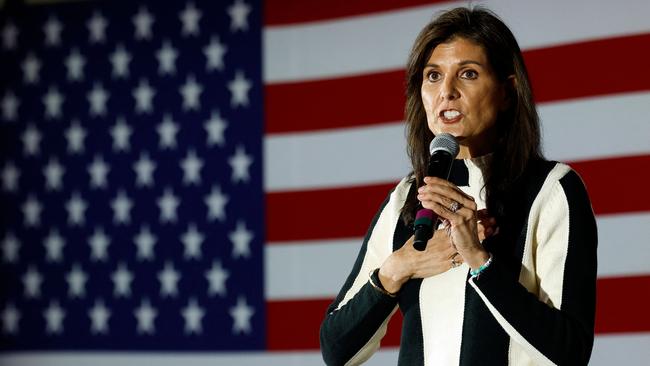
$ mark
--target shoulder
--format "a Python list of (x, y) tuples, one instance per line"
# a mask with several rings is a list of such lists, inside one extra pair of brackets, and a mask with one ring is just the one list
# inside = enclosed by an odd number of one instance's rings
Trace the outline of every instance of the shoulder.
[(543, 181), (537, 183), (541, 183), (538, 193), (538, 198), (549, 201), (560, 200), (567, 201), (578, 200), (584, 203), (589, 203), (586, 187), (581, 177), (575, 170), (565, 163), (554, 161), (548, 161), (544, 160), (535, 163), (539, 178), (543, 177)]

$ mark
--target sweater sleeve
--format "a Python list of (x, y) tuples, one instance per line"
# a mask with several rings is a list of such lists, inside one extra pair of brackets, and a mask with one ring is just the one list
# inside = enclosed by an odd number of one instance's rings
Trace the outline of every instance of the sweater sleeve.
[(394, 232), (402, 203), (404, 180), (389, 196), (384, 202), (369, 228), (352, 270), (335, 300), (329, 307), (320, 328), (320, 342), (323, 359), (327, 365), (358, 365), (370, 358), (379, 347), (381, 340), (386, 333), (388, 321), (397, 308), (397, 299), (380, 292), (369, 283), (369, 273), (379, 267), (392, 252)]
[(517, 345), (523, 349), (528, 357), (541, 365), (587, 365), (590, 357), (594, 338), (595, 300), (597, 267), (597, 232), (595, 220), (589, 199), (580, 177), (565, 165), (551, 172), (531, 209), (527, 227), (527, 249), (533, 262), (528, 266), (524, 265), (518, 282), (513, 280), (501, 258), (495, 256), (492, 265), (477, 278), (471, 278), (469, 282), (479, 295), (494, 317)]

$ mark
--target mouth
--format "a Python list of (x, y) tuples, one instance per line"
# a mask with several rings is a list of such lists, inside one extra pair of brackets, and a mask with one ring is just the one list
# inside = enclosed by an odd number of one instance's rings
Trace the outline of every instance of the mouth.
[(446, 109), (439, 112), (439, 118), (443, 123), (448, 124), (452, 124), (458, 122), (462, 119), (463, 116), (461, 112), (457, 110), (453, 109)]

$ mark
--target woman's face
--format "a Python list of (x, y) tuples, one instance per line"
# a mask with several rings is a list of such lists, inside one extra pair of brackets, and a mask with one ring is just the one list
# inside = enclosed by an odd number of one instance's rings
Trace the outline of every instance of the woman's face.
[(478, 156), (491, 152), (497, 136), (495, 126), (498, 112), (507, 108), (507, 96), (504, 83), (499, 82), (482, 47), (464, 38), (454, 38), (449, 42), (440, 44), (434, 49), (424, 68), (421, 95), (427, 117), (428, 126), (433, 134), (450, 133), (458, 139), (460, 146), (459, 158)]

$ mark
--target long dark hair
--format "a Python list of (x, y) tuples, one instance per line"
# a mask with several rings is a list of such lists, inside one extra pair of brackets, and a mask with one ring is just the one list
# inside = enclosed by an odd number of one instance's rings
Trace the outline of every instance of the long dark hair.
[[(485, 180), (487, 208), (491, 215), (499, 217), (503, 215), (504, 203), (508, 191), (522, 174), (530, 160), (542, 158), (540, 143), (539, 118), (533, 100), (533, 96), (528, 75), (520, 48), (514, 36), (507, 26), (494, 14), (488, 10), (480, 7), (470, 8), (459, 7), (442, 13), (422, 29), (416, 40), (409, 56), (406, 73), (406, 97), (405, 116), (408, 154), (412, 164), (414, 180), (417, 186), (422, 185), (429, 159), (429, 144), (434, 136), (428, 127), (426, 115), (421, 96), (424, 66), (436, 46), (457, 37), (469, 40), (483, 47), (492, 68), (500, 81), (504, 82), (514, 74), (514, 87), (509, 89), (509, 109), (499, 114), (496, 124), (498, 139), (493, 149), (493, 155)], [(406, 223), (412, 222), (418, 202), (416, 196), (415, 189), (411, 191), (401, 212)]]

